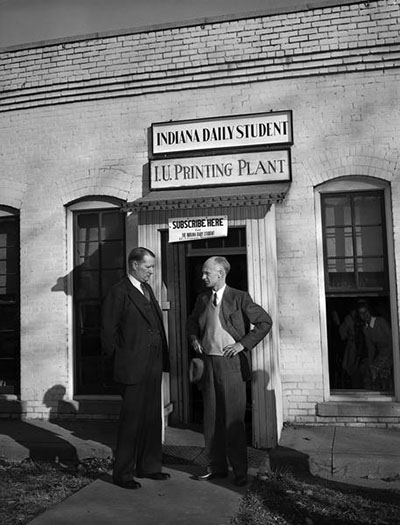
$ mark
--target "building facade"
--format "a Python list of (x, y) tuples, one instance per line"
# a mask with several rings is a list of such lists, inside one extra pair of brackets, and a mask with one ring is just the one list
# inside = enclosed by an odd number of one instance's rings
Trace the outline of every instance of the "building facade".
[[(126, 253), (137, 244), (155, 251), (159, 263), (152, 283), (163, 309), (171, 350), (172, 370), (164, 379), (164, 411), (172, 424), (199, 421), (200, 397), (188, 380), (189, 351), (185, 337), (185, 320), (198, 290), (201, 262), (210, 255), (223, 254), (232, 261), (231, 285), (245, 289), (270, 312), (274, 322), (272, 333), (252, 352), (253, 381), (249, 387), (247, 417), (254, 446), (267, 447), (276, 445), (283, 423), (330, 424), (400, 428), (399, 299), (398, 295), (400, 202), (399, 169), (400, 141), (399, 81), (400, 71), (400, 10), (396, 0), (366, 2), (338, 1), (310, 4), (307, 8), (253, 14), (247, 18), (204, 20), (182, 25), (146, 28), (126, 33), (97, 35), (2, 50), (0, 57), (0, 409), (2, 417), (55, 418), (117, 418), (119, 401), (110, 378), (110, 364), (101, 357), (99, 342), (99, 315), (102, 298), (112, 283), (125, 273)], [(360, 319), (352, 315), (360, 298), (368, 302), (374, 317), (382, 317), (389, 326), (386, 385), (375, 381)], [(172, 220), (225, 220), (224, 236), (170, 242)], [(237, 162), (246, 176), (232, 183), (223, 167)], [(192, 130), (206, 127), (221, 135), (195, 137)], [(234, 141), (229, 132), (241, 125), (241, 140), (246, 133), (249, 141)], [(168, 164), (175, 172), (175, 179), (165, 175)], [(177, 169), (188, 175), (178, 183)], [(156, 131), (165, 134), (157, 144)], [(288, 127), (281, 128), (282, 114)]]

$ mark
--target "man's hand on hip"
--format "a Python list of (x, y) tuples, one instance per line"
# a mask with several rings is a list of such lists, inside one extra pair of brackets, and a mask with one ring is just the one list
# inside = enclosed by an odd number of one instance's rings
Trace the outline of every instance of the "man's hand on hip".
[(244, 350), (244, 346), (239, 342), (234, 343), (225, 347), (224, 346), (223, 353), (224, 357), (228, 357), (229, 358), (233, 357), (239, 353), (240, 352)]

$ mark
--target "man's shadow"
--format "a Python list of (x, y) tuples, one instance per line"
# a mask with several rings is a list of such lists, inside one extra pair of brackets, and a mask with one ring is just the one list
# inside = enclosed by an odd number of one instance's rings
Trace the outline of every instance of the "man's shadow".
[(64, 399), (66, 388), (60, 385), (56, 385), (47, 391), (44, 397), (43, 401), (46, 406), (50, 407), (49, 418), (49, 422), (58, 427), (63, 432), (64, 430), (66, 434), (84, 441), (90, 441), (104, 445), (111, 449), (111, 454), (115, 446), (118, 421), (115, 419), (91, 419), (79, 418), (79, 404), (77, 409), (75, 402)]
[[(54, 462), (73, 463), (79, 463), (76, 448), (51, 425), (48, 421), (42, 420), (29, 420), (24, 419), (20, 401), (14, 400), (1, 401), (5, 411), (15, 414), (13, 419), (2, 419), (0, 425), (0, 434), (4, 435), (1, 455), (7, 459), (22, 460), (29, 459), (36, 461), (42, 460)], [(58, 395), (63, 395), (59, 384), (52, 388), (54, 388)]]
[[(111, 358), (103, 356), (99, 342), (97, 357), (99, 363), (101, 362), (102, 377), (98, 377), (99, 396), (97, 400), (87, 399), (79, 401), (64, 399), (66, 391), (64, 387), (57, 385), (48, 390), (42, 402), (51, 408), (49, 417), (50, 421), (66, 430), (78, 439), (100, 443), (114, 450), (115, 449), (120, 399), (118, 386), (113, 383), (111, 378), (113, 365)], [(77, 264), (69, 273), (59, 277), (51, 289), (52, 292), (63, 293), (67, 296), (73, 297), (73, 281), (80, 282), (80, 273), (90, 269), (97, 268), (100, 255), (98, 249), (86, 256), (81, 264)], [(101, 395), (108, 396), (116, 396), (116, 402), (107, 405), (109, 400), (102, 401)], [(113, 280), (108, 283), (109, 287), (120, 279), (125, 274), (124, 270), (121, 274), (116, 273)], [(78, 317), (81, 324), (75, 328), (79, 332), (84, 329), (83, 321), (84, 315), (79, 313)], [(83, 366), (79, 361), (75, 363), (78, 370)], [(88, 327), (93, 333), (93, 324)], [(99, 338), (101, 323), (99, 319)], [(101, 299), (98, 306), (101, 310)], [(74, 360), (78, 359), (75, 353)], [(94, 407), (93, 413), (90, 408)], [(106, 414), (111, 415), (109, 419)], [(79, 308), (75, 306), (80, 312)]]

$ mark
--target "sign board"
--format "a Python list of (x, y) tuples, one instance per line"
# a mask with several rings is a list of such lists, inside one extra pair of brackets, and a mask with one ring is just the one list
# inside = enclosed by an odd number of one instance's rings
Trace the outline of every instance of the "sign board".
[(197, 217), (175, 218), (169, 219), (169, 243), (198, 240), (201, 239), (208, 239), (220, 237), (226, 237), (228, 232), (228, 218), (226, 214), (222, 216), (209, 216)]
[(184, 152), (225, 148), (238, 148), (260, 146), (290, 145), (293, 141), (292, 132), (291, 111), (281, 111), (249, 115), (202, 119), (187, 121), (156, 123), (152, 125), (152, 151), (153, 155), (166, 154), (171, 155)]
[(167, 159), (150, 161), (150, 185), (152, 190), (229, 185), (244, 185), (252, 183), (265, 183), (287, 181), (291, 181), (289, 150), (267, 151), (253, 153), (195, 157), (175, 159)]

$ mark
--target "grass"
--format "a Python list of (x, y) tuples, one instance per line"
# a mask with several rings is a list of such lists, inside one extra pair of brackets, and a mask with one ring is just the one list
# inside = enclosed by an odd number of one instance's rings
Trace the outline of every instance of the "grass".
[(308, 480), (300, 478), (289, 472), (280, 472), (264, 475), (262, 479), (255, 479), (242, 501), (238, 514), (229, 525), (398, 525), (400, 521), (400, 494), (392, 491), (368, 489), (325, 481), (310, 475)]
[(92, 459), (76, 465), (65, 465), (58, 463), (26, 460), (21, 462), (13, 462), (0, 459), (0, 523), (10, 525), (22, 525), (27, 523), (50, 507), (55, 505), (103, 474), (109, 469), (111, 465), (109, 461)]
[[(277, 469), (276, 471), (255, 479), (249, 487), (241, 503), (238, 513), (231, 521), (231, 525), (398, 525), (400, 513), (400, 493), (389, 490), (374, 490), (328, 481), (299, 472)], [(55, 505), (111, 469), (111, 460), (88, 459), (77, 465), (26, 460), (21, 462), (13, 462), (0, 459), (0, 523), (10, 525), (24, 525), (50, 507)]]

